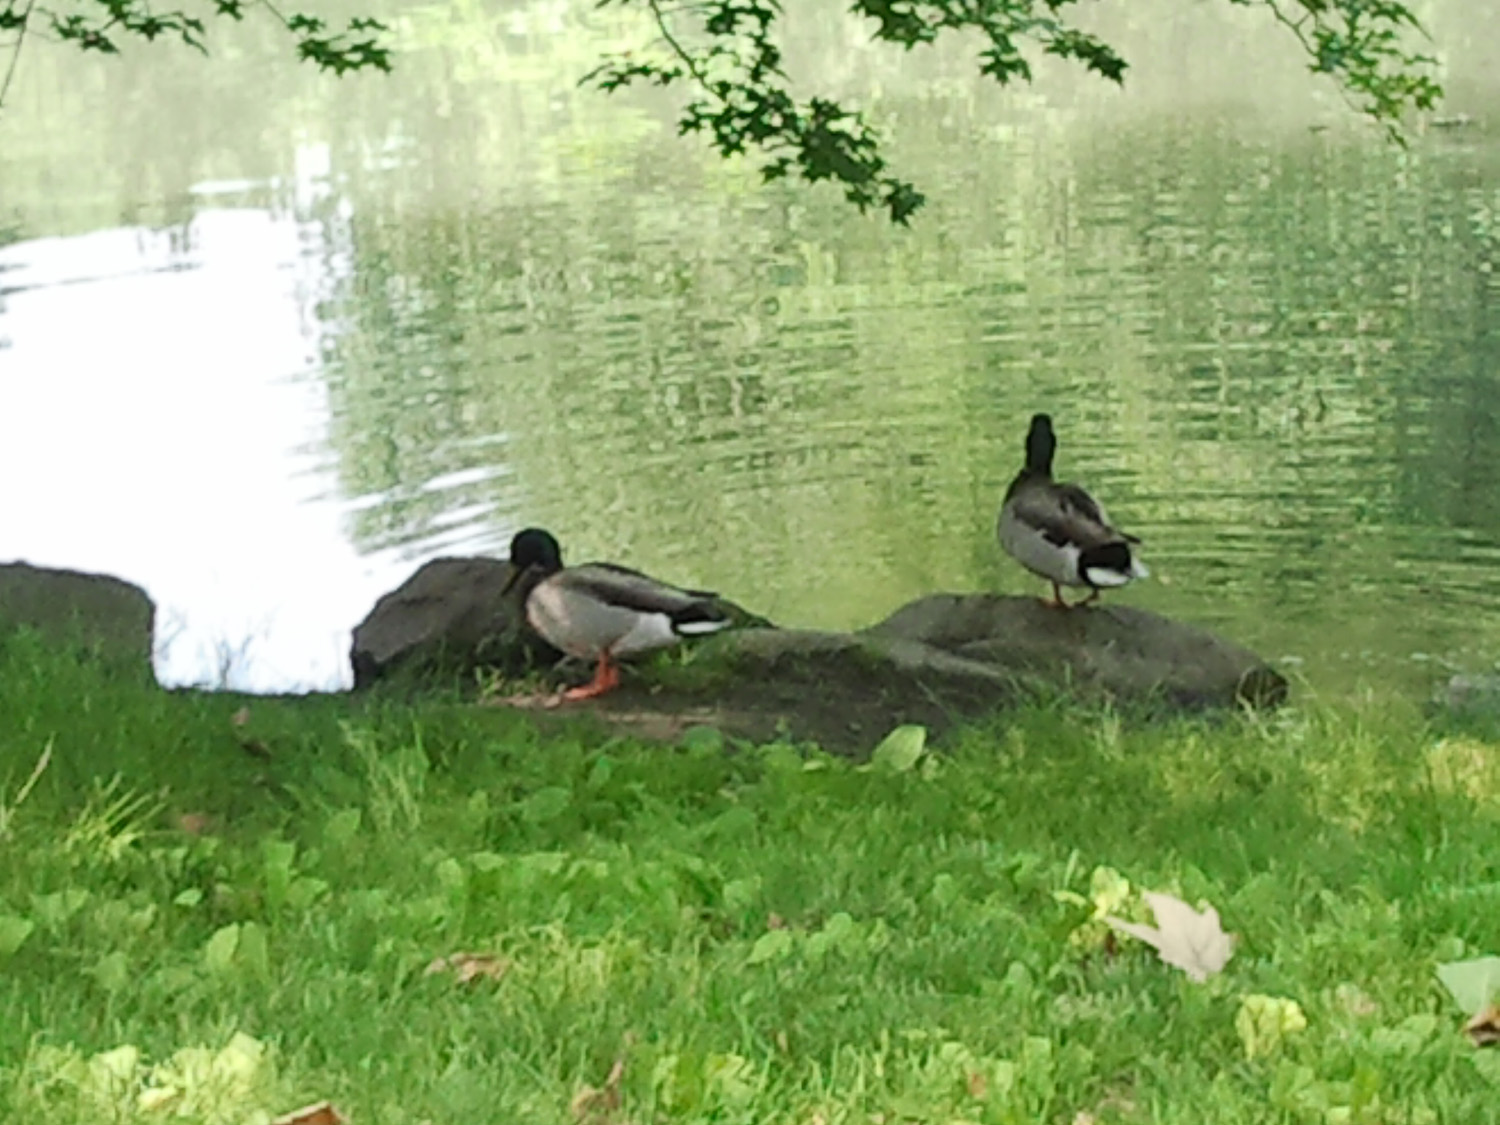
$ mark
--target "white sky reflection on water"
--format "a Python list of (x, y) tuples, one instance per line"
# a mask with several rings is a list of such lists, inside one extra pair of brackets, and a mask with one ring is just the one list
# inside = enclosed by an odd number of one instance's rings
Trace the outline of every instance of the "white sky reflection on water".
[(174, 248), (171, 235), (137, 228), (23, 242), (0, 251), (0, 560), (111, 573), (142, 585), (157, 602), (158, 677), (170, 684), (216, 681), (224, 653), (234, 653), (229, 684), (259, 690), (332, 687), (348, 683), (348, 630), (415, 565), (392, 555), (359, 556), (344, 531), (345, 505), (319, 459), (328, 412), (309, 323), (306, 273), (299, 268), (305, 227), (265, 210), (200, 210), (191, 222), (191, 246)]

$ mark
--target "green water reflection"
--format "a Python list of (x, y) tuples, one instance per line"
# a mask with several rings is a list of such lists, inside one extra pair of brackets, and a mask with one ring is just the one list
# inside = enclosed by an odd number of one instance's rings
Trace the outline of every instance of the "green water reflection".
[[(1500, 657), (1500, 404), (1500, 139), (1487, 125), (1421, 134), (1406, 152), (1382, 143), (1236, 11), (1204, 23), (1202, 13), (1119, 29), (1143, 77), (1127, 96), (1053, 74), (1034, 90), (1007, 95), (972, 80), (962, 51), (916, 62), (870, 55), (831, 12), (799, 15), (797, 50), (837, 90), (869, 94), (931, 205), (909, 232), (849, 213), (830, 192), (767, 187), (672, 135), (670, 101), (603, 99), (573, 84), (601, 47), (641, 33), (626, 17), (581, 3), (407, 8), (406, 53), (396, 78), (330, 86), (281, 59), (273, 40), (245, 36), (223, 64), (128, 62), (113, 74), (57, 56), (31, 60), (0, 154), (0, 226), (19, 238), (133, 222), (191, 226), (190, 184), (211, 177), (254, 179), (237, 204), (283, 211), (305, 224), (317, 291), (311, 325), (329, 395), (326, 463), (339, 491), (362, 502), (350, 528), (362, 550), (499, 552), (520, 523), (551, 526), (573, 558), (605, 555), (723, 591), (785, 623), (851, 627), (931, 590), (1038, 590), (994, 545), (993, 518), (1032, 410), (1050, 409), (1062, 435), (1059, 470), (1088, 484), (1144, 543), (1155, 577), (1120, 598), (1221, 628), (1272, 656), (1301, 658), (1315, 687), (1420, 687), (1445, 663), (1474, 668)], [(1495, 35), (1444, 33), (1454, 99), (1494, 99)], [(1206, 63), (1193, 43), (1230, 27), (1260, 85), (1254, 109), (1231, 62)], [(327, 170), (299, 192), (293, 170), (310, 159)], [(86, 124), (78, 140), (59, 140), (59, 122)]]

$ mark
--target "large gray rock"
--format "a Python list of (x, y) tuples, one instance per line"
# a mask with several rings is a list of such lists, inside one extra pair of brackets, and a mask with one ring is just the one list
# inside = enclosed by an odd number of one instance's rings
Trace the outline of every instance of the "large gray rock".
[(352, 634), (351, 661), (356, 689), (366, 687), (400, 669), (404, 675), (446, 677), (480, 666), (491, 666), (514, 675), (540, 663), (553, 663), (561, 656), (526, 627), (514, 592), (501, 596), (513, 572), (508, 561), (478, 557), (435, 559), (424, 564), (401, 586), (381, 598)]
[[(426, 563), (396, 590), (382, 597), (353, 633), (351, 657), (356, 688), (366, 687), (400, 669), (403, 676), (443, 683), (451, 682), (452, 675), (483, 666), (514, 675), (557, 663), (564, 655), (541, 639), (526, 623), (517, 590), (501, 596), (513, 572), (509, 561), (483, 557), (438, 559)], [(769, 622), (721, 598), (717, 604), (738, 625), (765, 625)]]
[[(627, 672), (621, 688), (600, 698), (558, 705), (551, 693), (508, 695), (489, 702), (533, 708), (550, 719), (588, 714), (613, 729), (670, 740), (692, 726), (708, 725), (734, 736), (761, 741), (780, 736), (814, 740), (831, 750), (865, 753), (893, 726), (920, 722), (936, 734), (959, 721), (991, 715), (1038, 688), (1063, 689), (1083, 698), (1188, 708), (1276, 705), (1286, 697), (1287, 682), (1253, 653), (1209, 632), (1130, 607), (1102, 605), (1059, 611), (1028, 597), (938, 594), (911, 603), (878, 624), (854, 633), (779, 629), (725, 602), (743, 626), (690, 643), (685, 654), (641, 661)], [(490, 664), (519, 663), (530, 631), (518, 626), (518, 608), (485, 602), (509, 577), (508, 565), (484, 560), (445, 560), (455, 570), (442, 582), (419, 582), (423, 572), (380, 604), (356, 637), (356, 656), (371, 649), (382, 615), (403, 622), (420, 647), (437, 638)], [(475, 637), (491, 638), (483, 660)], [(479, 588), (465, 595), (464, 576)]]
[(1048, 607), (1036, 598), (987, 594), (939, 594), (916, 600), (862, 633), (866, 636), (917, 642), (1019, 679), (1064, 685), (1089, 695), (1136, 701), (1159, 701), (1184, 708), (1279, 705), (1287, 696), (1288, 682), (1254, 653), (1211, 632), (1134, 607), (1105, 604), (1065, 610)]
[(597, 700), (555, 708), (553, 715), (588, 713), (611, 728), (670, 741), (694, 726), (710, 726), (732, 736), (759, 741), (781, 736), (812, 740), (832, 751), (863, 755), (896, 725), (918, 722), (937, 735), (960, 721), (992, 715), (1035, 691), (1065, 689), (1079, 698), (1190, 709), (1277, 704), (1286, 697), (1286, 681), (1254, 654), (1211, 633), (1140, 610), (1104, 605), (1059, 612), (1032, 598), (977, 595), (933, 595), (906, 606), (876, 626), (853, 633), (768, 628), (727, 631), (703, 640), (686, 661), (660, 661), (628, 674), (622, 688)]
[(127, 668), (134, 666), (145, 680), (154, 680), (152, 665), (155, 605), (142, 588), (115, 577), (60, 569), (42, 568), (19, 562), (0, 565), (0, 633), (9, 633), (20, 627), (30, 627), (57, 644), (83, 643), (93, 649), (98, 656)]

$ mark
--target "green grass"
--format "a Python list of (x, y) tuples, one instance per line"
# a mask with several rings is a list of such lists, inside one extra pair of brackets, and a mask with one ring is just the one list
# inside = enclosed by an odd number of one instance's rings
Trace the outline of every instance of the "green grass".
[[(355, 1125), (382, 1123), (913, 1122), (1413, 1123), (1494, 1121), (1500, 1070), (1459, 1033), (1464, 1017), (1434, 980), (1436, 963), (1500, 950), (1500, 750), (1482, 734), (1435, 730), (1403, 704), (1315, 706), (1265, 718), (1135, 725), (1103, 711), (1040, 705), (966, 737), (927, 767), (894, 774), (783, 745), (726, 748), (707, 734), (681, 749), (545, 735), (500, 710), (384, 699), (253, 700), (243, 729), (231, 723), (242, 697), (156, 693), (25, 635), (0, 645), (0, 1120), (20, 1122), (263, 1121), (303, 1103), (330, 1097)], [(1100, 865), (1142, 887), (1213, 903), (1240, 944), (1224, 972), (1197, 986), (1130, 939), (1114, 944), (1061, 889), (1086, 895)], [(1246, 994), (1295, 999), (1308, 1025), (1248, 1059), (1234, 1021)], [(505, 972), (465, 985), (428, 965), (453, 952), (494, 953)], [(47, 747), (51, 758), (23, 799), (20, 790)], [(625, 1063), (617, 1089), (601, 1090), (616, 1059)], [(270, 761), (240, 748), (253, 737)]]

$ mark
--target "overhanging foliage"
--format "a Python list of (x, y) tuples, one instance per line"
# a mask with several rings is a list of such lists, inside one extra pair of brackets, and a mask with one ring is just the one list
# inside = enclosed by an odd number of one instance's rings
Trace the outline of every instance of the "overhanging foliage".
[[(649, 15), (659, 34), (649, 54), (611, 54), (582, 80), (609, 93), (638, 83), (689, 88), (691, 94), (679, 117), (680, 132), (703, 134), (722, 156), (753, 155), (767, 182), (795, 174), (809, 182), (834, 181), (859, 210), (882, 207), (893, 221), (905, 224), (925, 201), (917, 186), (890, 170), (879, 134), (860, 111), (818, 94), (800, 99), (792, 93), (778, 34), (784, 6), (776, 0), (599, 0), (599, 7), (631, 6)], [(261, 7), (293, 36), (298, 56), (336, 74), (370, 69), (389, 71), (393, 62), (385, 25), (373, 18), (354, 18), (339, 32), (315, 15), (283, 14), (267, 0), (208, 0), (201, 17), (179, 8), (158, 9), (146, 0), (0, 0), (0, 36), (11, 35), (11, 55), (0, 82), (1, 107), (27, 34), (45, 32), (82, 50), (114, 55), (124, 40), (168, 38), (205, 52), (209, 19), (238, 19)], [(1398, 123), (1407, 110), (1431, 108), (1443, 92), (1432, 75), (1434, 60), (1411, 45), (1426, 35), (1411, 6), (1391, 0), (1226, 0), (1240, 7), (1262, 7), (1295, 38), (1313, 71), (1331, 76), (1358, 108), (1399, 140)], [(1072, 61), (1108, 80), (1122, 84), (1129, 64), (1113, 46), (1074, 22), (1079, 0), (850, 0), (849, 10), (869, 23), (873, 39), (909, 49), (957, 34), (973, 35), (979, 44), (978, 70), (1003, 85), (1032, 78), (1034, 58), (1049, 55)]]

